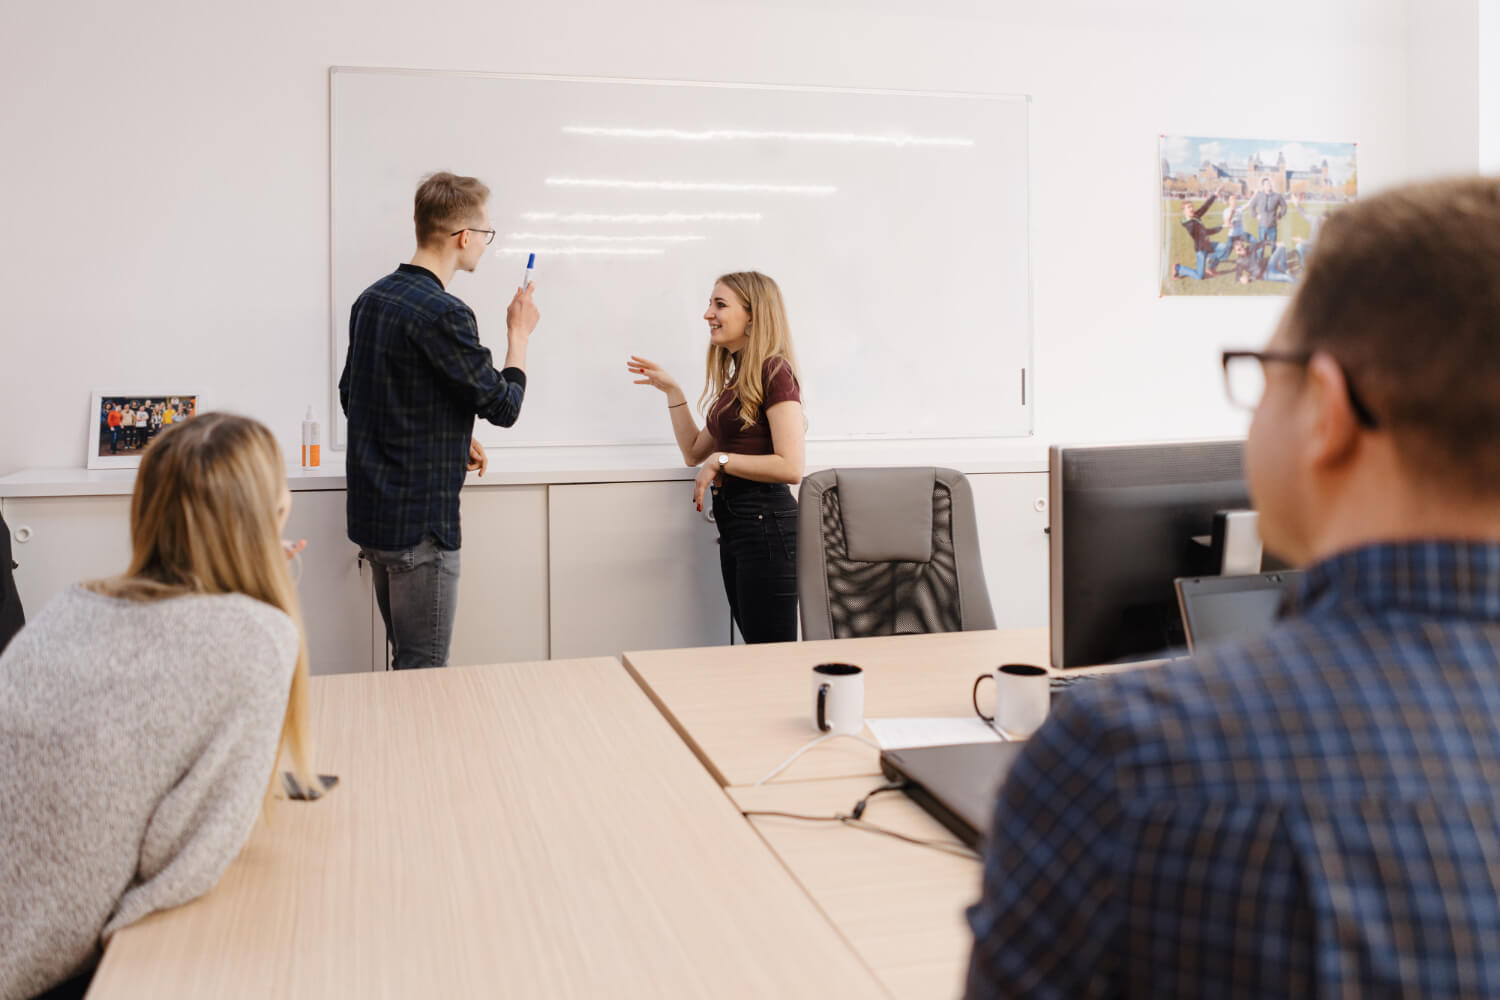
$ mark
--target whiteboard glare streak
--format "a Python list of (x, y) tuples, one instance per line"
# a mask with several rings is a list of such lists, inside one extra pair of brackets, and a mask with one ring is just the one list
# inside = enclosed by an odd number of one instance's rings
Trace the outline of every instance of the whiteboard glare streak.
[(837, 188), (831, 185), (677, 181), (673, 180), (647, 181), (621, 179), (548, 177), (544, 182), (550, 186), (610, 189), (729, 193), (757, 193), (823, 196), (836, 193)]
[(643, 224), (667, 223), (672, 224), (695, 222), (758, 222), (763, 218), (760, 212), (711, 212), (621, 213), (617, 214), (578, 212), (565, 213), (555, 212), (529, 211), (519, 214), (523, 220), (532, 222), (545, 221), (549, 222), (598, 224), (604, 223)]
[(645, 139), (660, 139), (695, 142), (761, 140), (826, 143), (850, 145), (859, 144), (898, 147), (972, 147), (976, 144), (972, 138), (951, 137), (921, 137), (909, 135), (891, 135), (819, 132), (765, 131), (735, 129), (719, 129), (700, 131), (688, 131), (661, 128), (655, 129), (579, 126), (566, 126), (561, 130), (566, 134), (614, 138)]
[(507, 239), (522, 241), (561, 241), (600, 242), (692, 242), (705, 240), (706, 236), (691, 234), (616, 235), (549, 233), (535, 233), (524, 232), (508, 234)]
[[(666, 251), (660, 248), (611, 248), (563, 246), (565, 247), (548, 247), (544, 252), (546, 256), (567, 255), (625, 256), (662, 256)], [(496, 256), (526, 255), (535, 251), (529, 248), (517, 247), (505, 247), (496, 251)]]

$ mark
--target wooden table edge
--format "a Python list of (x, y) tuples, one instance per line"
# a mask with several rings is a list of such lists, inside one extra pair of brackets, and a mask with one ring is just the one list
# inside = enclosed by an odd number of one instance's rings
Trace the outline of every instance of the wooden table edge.
[(677, 717), (630, 660), (631, 653), (625, 652), (618, 657), (620, 663), (657, 710), (667, 721), (721, 788), (730, 787), (727, 778), (715, 765), (707, 753), (693, 737), (686, 727)]

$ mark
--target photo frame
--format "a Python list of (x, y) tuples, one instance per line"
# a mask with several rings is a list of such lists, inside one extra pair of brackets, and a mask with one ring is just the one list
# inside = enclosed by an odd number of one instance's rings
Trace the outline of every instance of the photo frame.
[[(91, 469), (133, 468), (139, 465), (141, 454), (153, 439), (180, 420), (189, 419), (202, 412), (202, 395), (197, 393), (95, 389), (90, 409), (86, 468)], [(144, 414), (144, 430), (140, 425)]]
[(1160, 138), (1160, 296), (1289, 296), (1305, 270), (1326, 219), (1357, 198), (1357, 144), (1352, 142), (1275, 140), (1162, 134)]

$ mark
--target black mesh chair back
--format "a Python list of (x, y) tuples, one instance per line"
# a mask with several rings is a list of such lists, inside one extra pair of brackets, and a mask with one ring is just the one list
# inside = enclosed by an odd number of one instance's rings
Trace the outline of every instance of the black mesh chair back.
[(996, 627), (981, 566), (973, 494), (963, 474), (949, 468), (824, 469), (804, 479), (799, 495), (798, 582), (803, 639), (843, 638), (985, 629)]

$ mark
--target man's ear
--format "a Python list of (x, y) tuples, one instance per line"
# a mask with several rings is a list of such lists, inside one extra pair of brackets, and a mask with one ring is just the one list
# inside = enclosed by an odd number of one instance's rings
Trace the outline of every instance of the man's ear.
[(1351, 459), (1359, 440), (1360, 426), (1349, 397), (1347, 381), (1339, 363), (1324, 351), (1314, 353), (1307, 366), (1307, 383), (1304, 397), (1307, 413), (1306, 439), (1309, 445), (1309, 456), (1315, 465), (1331, 469)]

